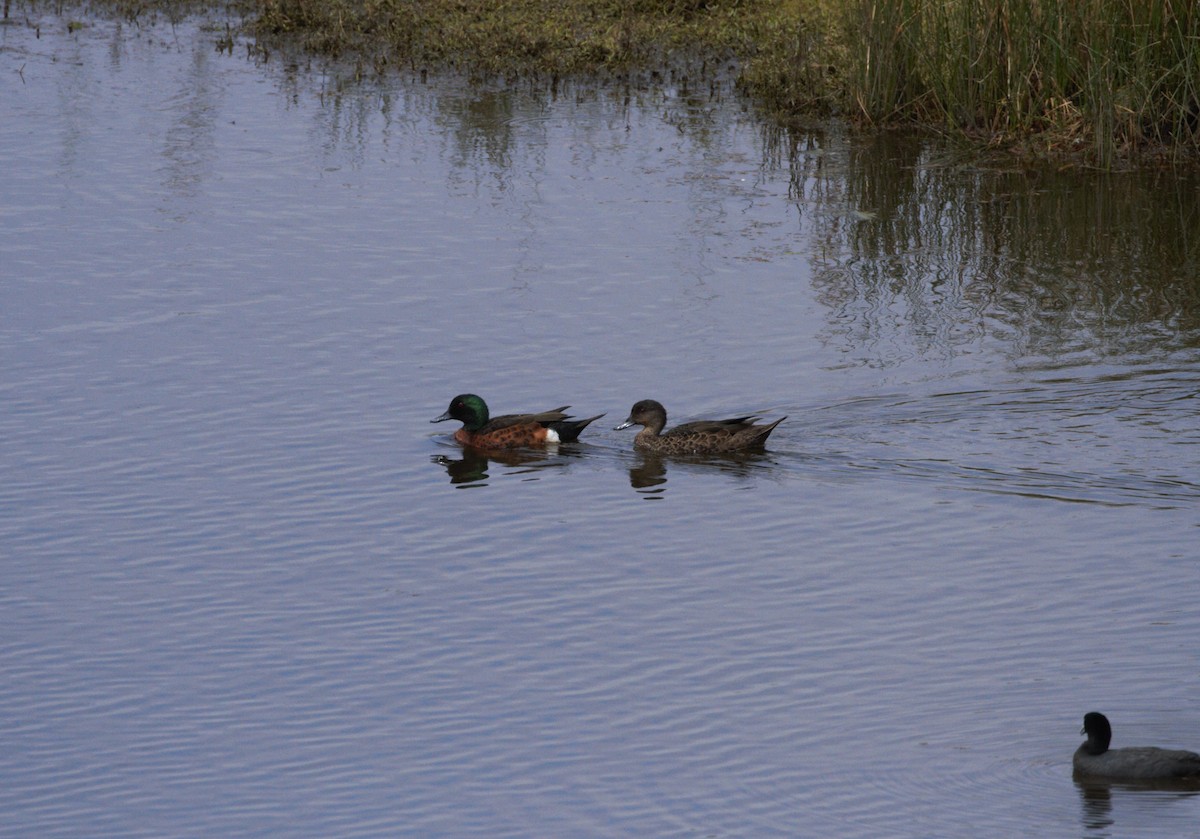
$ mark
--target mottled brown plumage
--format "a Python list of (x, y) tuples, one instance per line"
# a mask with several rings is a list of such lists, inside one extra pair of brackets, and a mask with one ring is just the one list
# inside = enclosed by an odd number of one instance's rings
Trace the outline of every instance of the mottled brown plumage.
[(620, 430), (635, 425), (645, 426), (634, 438), (634, 446), (641, 450), (664, 454), (685, 454), (726, 453), (762, 448), (768, 436), (786, 416), (768, 424), (755, 424), (756, 416), (748, 416), (719, 420), (704, 420), (685, 423), (663, 432), (667, 420), (665, 408), (656, 400), (641, 400), (632, 407), (629, 418), (614, 430)]

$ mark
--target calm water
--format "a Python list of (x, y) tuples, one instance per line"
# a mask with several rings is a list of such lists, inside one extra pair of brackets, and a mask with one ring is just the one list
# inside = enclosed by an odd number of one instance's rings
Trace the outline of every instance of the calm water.
[[(1192, 836), (1200, 819), (1198, 795), (1075, 785), (1069, 765), (1084, 711), (1106, 711), (1118, 742), (1200, 748), (1200, 271), (1198, 184), (1175, 176), (1062, 175), (965, 165), (944, 150), (896, 138), (852, 139), (832, 125), (786, 135), (767, 129), (725, 88), (509, 89), (405, 78), (350, 86), (328, 71), (215, 50), (223, 26), (94, 20), (70, 34), (63, 19), (21, 7), (0, 36), (0, 834), (18, 836)], [(614, 427), (645, 396), (664, 401), (674, 420), (747, 412), (788, 416), (764, 454), (741, 461), (646, 461)], [(498, 413), (571, 404), (580, 415), (607, 412), (574, 448), (494, 460), (467, 457), (431, 419), (460, 391), (480, 392)]]

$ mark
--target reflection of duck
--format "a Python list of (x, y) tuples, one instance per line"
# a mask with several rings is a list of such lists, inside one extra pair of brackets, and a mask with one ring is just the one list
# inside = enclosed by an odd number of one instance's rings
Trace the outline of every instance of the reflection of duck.
[(1200, 779), (1200, 754), (1183, 750), (1171, 750), (1153, 747), (1132, 747), (1109, 749), (1112, 733), (1108, 719), (1102, 713), (1090, 712), (1085, 715), (1081, 733), (1086, 733), (1089, 739), (1074, 752), (1073, 765), (1076, 775), (1113, 780)]
[(1101, 779), (1087, 778), (1076, 773), (1075, 780), (1081, 796), (1083, 808), (1083, 824), (1088, 831), (1099, 831), (1113, 826), (1112, 799), (1114, 782)]
[(666, 465), (662, 458), (647, 452), (629, 471), (630, 486), (636, 490), (651, 490), (656, 493), (661, 493), (663, 489), (656, 489), (667, 482)]
[(642, 450), (665, 454), (723, 453), (761, 448), (772, 431), (786, 416), (766, 425), (755, 425), (756, 416), (749, 416), (720, 420), (703, 420), (681, 424), (663, 433), (667, 418), (665, 408), (656, 400), (641, 400), (633, 405), (629, 418), (614, 430), (620, 430), (635, 425), (645, 426), (634, 438), (634, 446)]
[(465, 484), (476, 483), (487, 479), (489, 465), (494, 462), (505, 466), (514, 467), (546, 461), (550, 458), (544, 451), (530, 450), (484, 450), (465, 445), (461, 450), (462, 455), (461, 459), (455, 459), (442, 455), (436, 455), (431, 459), (445, 468), (452, 484)]
[(583, 428), (604, 414), (582, 420), (574, 420), (564, 413), (568, 406), (534, 414), (505, 415), (489, 418), (488, 407), (482, 398), (473, 394), (461, 394), (454, 398), (446, 412), (430, 421), (435, 423), (450, 419), (460, 420), (464, 426), (454, 433), (455, 439), (464, 445), (485, 449), (499, 449), (534, 446), (576, 440)]
[(684, 474), (689, 471), (694, 475), (716, 471), (738, 479), (747, 479), (770, 470), (774, 463), (773, 458), (768, 453), (760, 451), (744, 451), (704, 454), (661, 454), (655, 451), (641, 450), (635, 455), (636, 462), (629, 469), (630, 486), (646, 495), (660, 495), (666, 491), (668, 463), (679, 468), (677, 474)]

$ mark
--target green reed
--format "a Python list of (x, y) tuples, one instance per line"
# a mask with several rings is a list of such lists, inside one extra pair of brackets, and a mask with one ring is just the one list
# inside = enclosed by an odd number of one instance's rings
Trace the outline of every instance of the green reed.
[(847, 92), (861, 116), (876, 124), (897, 121), (931, 122), (994, 141), (1020, 139), (1048, 150), (1086, 150), (1102, 167), (1141, 149), (1165, 149), (1192, 155), (1200, 151), (1200, 13), (1192, 0), (860, 0), (847, 18), (847, 31), (862, 39), (852, 55)]

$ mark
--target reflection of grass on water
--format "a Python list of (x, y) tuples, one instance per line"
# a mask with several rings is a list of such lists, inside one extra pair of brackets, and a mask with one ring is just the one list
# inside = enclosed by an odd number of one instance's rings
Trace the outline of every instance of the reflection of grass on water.
[(832, 0), (513, 0), (491, 3), (454, 0), (259, 0), (259, 33), (295, 33), (314, 51), (331, 53), (368, 48), (381, 64), (391, 61), (451, 65), (476, 71), (566, 73), (625, 69), (696, 55), (736, 58), (743, 87), (768, 108), (782, 115), (814, 111), (839, 112), (873, 124), (905, 122), (932, 125), (993, 145), (1018, 144), (1025, 151), (1052, 154), (1068, 152), (1105, 167), (1149, 149), (1194, 158), (1200, 153), (1200, 12), (1192, 0)]
[(849, 146), (835, 177), (827, 176), (828, 158), (801, 145), (779, 152), (789, 159), (793, 198), (801, 205), (827, 208), (808, 216), (821, 259), (814, 263), (812, 284), (819, 301), (835, 314), (821, 340), (845, 346), (847, 354), (871, 347), (871, 363), (888, 363), (887, 352), (950, 356), (996, 335), (1020, 357), (1166, 358), (1175, 352), (1191, 355), (1200, 344), (1200, 207), (1197, 174), (1159, 170), (1085, 174), (1045, 167), (959, 165), (962, 158), (947, 159), (942, 145), (922, 142), (910, 135), (882, 132)]
[[(672, 67), (711, 68), (729, 58), (737, 64), (741, 86), (768, 110), (784, 118), (807, 113), (836, 113), (867, 124), (918, 123), (988, 145), (1053, 156), (1063, 154), (1104, 167), (1147, 156), (1200, 161), (1200, 10), (1194, 0), (634, 0), (243, 0), (233, 7), (247, 11), (261, 43), (282, 35), (297, 40), (308, 50), (325, 55), (358, 54), (366, 67), (453, 68), (481, 74), (586, 74)], [(192, 4), (147, 0), (108, 0), (106, 5), (128, 15)]]

